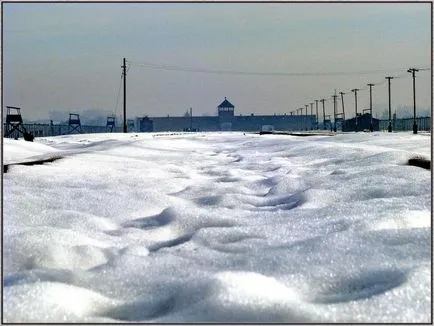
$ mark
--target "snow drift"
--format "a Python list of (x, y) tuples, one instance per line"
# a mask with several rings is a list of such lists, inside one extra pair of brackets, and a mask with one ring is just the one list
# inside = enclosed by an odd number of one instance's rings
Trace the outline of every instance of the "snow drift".
[(28, 160), (62, 156), (61, 160), (33, 166), (11, 165), (4, 177), (4, 228), (3, 232), (4, 276), (3, 309), (5, 322), (206, 322), (228, 323), (355, 322), (431, 322), (431, 172), (407, 163), (414, 155), (431, 159), (430, 137), (403, 133), (370, 133), (304, 137), (231, 133), (198, 133), (194, 134), (100, 134), (37, 138), (34, 143), (4, 139), (4, 164), (11, 164)]

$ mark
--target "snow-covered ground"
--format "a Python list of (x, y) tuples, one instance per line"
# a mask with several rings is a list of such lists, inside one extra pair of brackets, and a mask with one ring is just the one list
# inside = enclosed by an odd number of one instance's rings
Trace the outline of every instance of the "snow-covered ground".
[(304, 137), (234, 133), (199, 133), (195, 134), (95, 134), (37, 138), (34, 143), (4, 139), (4, 164), (19, 162), (30, 158), (65, 157), (51, 163), (30, 166), (12, 165), (4, 176), (3, 252), (4, 256), (4, 322), (195, 322), (242, 323), (293, 322), (431, 322), (431, 171), (405, 164), (414, 154), (431, 158), (431, 137), (406, 133), (367, 133)]

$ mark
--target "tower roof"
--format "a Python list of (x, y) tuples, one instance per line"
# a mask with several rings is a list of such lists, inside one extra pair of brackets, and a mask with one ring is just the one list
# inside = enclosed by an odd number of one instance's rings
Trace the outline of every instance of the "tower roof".
[(228, 101), (226, 97), (225, 96), (225, 100), (217, 107), (220, 108), (234, 108), (234, 105), (233, 105)]

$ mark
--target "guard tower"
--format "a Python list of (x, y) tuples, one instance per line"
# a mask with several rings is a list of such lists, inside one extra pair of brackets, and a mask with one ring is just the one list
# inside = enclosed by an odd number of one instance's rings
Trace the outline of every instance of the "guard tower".
[(80, 133), (82, 132), (81, 127), (80, 119), (79, 114), (70, 113), (69, 116), (68, 128), (68, 132), (66, 133), (70, 134), (74, 131)]
[(154, 128), (153, 120), (152, 120), (147, 116), (139, 118), (138, 119), (138, 131), (141, 132), (153, 132)]
[(116, 120), (115, 116), (108, 116), (107, 119), (106, 131), (113, 132), (113, 128), (115, 127), (115, 120)]
[(6, 120), (6, 124), (5, 137), (18, 138), (19, 133), (23, 133), (23, 131), (21, 130), (23, 122), (22, 117), (20, 112), (20, 108), (11, 106), (6, 106), (7, 110)]
[(218, 106), (219, 128), (219, 129), (224, 131), (228, 131), (232, 130), (232, 123), (234, 116), (234, 105), (233, 105), (228, 101), (226, 97), (225, 97), (224, 101)]
[(4, 136), (7, 137), (18, 139), (20, 133), (23, 134), (25, 141), (33, 141), (34, 137), (32, 134), (27, 132), (23, 125), (23, 120), (20, 111), (20, 107), (6, 106), (7, 110), (6, 121), (6, 128)]

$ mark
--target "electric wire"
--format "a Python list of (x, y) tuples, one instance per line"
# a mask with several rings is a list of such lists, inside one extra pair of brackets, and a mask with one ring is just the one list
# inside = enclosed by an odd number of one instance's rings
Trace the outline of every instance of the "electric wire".
[[(407, 72), (406, 72), (396, 76), (393, 76), (393, 79), (400, 79), (411, 78), (412, 76)], [(372, 83), (375, 85), (373, 86), (379, 86), (383, 85), (387, 83), (387, 79), (385, 79), (376, 83)], [(369, 89), (370, 88), (366, 86), (357, 90), (358, 94), (360, 92), (368, 91)], [(427, 71), (431, 70), (431, 68), (420, 68), (419, 71)], [(327, 101), (333, 100), (333, 97), (328, 97), (324, 99)], [(343, 94), (348, 94), (352, 91), (350, 90), (346, 91), (342, 91), (345, 93)], [(402, 71), (402, 69), (399, 70)]]
[(192, 67), (181, 66), (173, 65), (166, 65), (144, 62), (128, 61), (132, 66), (136, 66), (151, 69), (170, 71), (177, 71), (195, 73), (203, 73), (225, 75), (233, 75), (256, 76), (267, 76), (290, 77), (317, 76), (329, 76), (352, 75), (360, 75), (369, 74), (388, 73), (402, 71), (402, 69), (386, 69), (368, 70), (354, 71), (324, 72), (257, 72), (247, 71), (225, 70), (220, 69), (216, 70)]
[[(327, 72), (263, 72), (225, 70), (221, 69), (217, 70), (183, 66), (151, 63), (147, 62), (128, 61), (127, 72), (133, 66), (157, 70), (196, 73), (200, 73), (224, 75), (255, 76), (265, 76), (288, 77), (322, 76), (362, 75), (385, 73), (395, 73), (400, 72), (404, 69), (381, 69), (373, 70), (351, 71)], [(407, 78), (411, 77), (407, 72), (393, 77), (393, 79)], [(380, 86), (386, 84), (388, 79), (385, 79), (376, 83), (371, 83), (375, 86)], [(363, 92), (370, 89), (366, 86), (365, 87), (358, 89), (357, 92)], [(429, 67), (422, 68), (419, 68), (418, 71), (427, 71), (432, 69)], [(333, 100), (333, 96), (321, 98), (325, 101)], [(300, 108), (289, 112), (298, 113)], [(349, 94), (353, 91), (349, 90), (342, 93)]]

